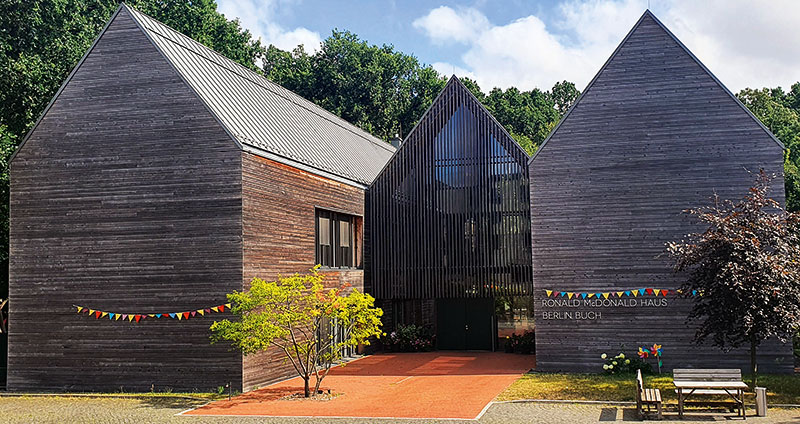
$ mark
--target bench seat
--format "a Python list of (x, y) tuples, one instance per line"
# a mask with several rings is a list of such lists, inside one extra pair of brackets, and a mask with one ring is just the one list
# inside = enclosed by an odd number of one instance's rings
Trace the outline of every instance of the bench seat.
[[(735, 390), (726, 392), (725, 390), (719, 389), (696, 389), (690, 393), (692, 394), (701, 395), (721, 395), (726, 396), (730, 393), (735, 393)], [(684, 395), (689, 395), (689, 391), (684, 391)], [(678, 393), (678, 390), (676, 388), (675, 393)]]
[(642, 393), (642, 402), (647, 403), (661, 403), (662, 401), (660, 391), (659, 389), (644, 389)]

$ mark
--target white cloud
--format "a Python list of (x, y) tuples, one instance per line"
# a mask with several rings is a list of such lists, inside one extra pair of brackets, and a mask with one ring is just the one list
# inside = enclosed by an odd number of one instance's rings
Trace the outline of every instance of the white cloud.
[(474, 8), (464, 8), (457, 11), (449, 7), (441, 6), (432, 10), (426, 15), (415, 20), (412, 24), (415, 28), (422, 30), (430, 39), (437, 43), (442, 44), (453, 42), (459, 42), (463, 43), (473, 41), (476, 36), (490, 27), (488, 19), (484, 15)]
[[(524, 16), (505, 24), (492, 23), (476, 9), (453, 9), (442, 5), (414, 21), (414, 26), (423, 32), (434, 44), (463, 43), (463, 71), (473, 76), (485, 91), (495, 86), (549, 89), (555, 82), (566, 79), (574, 82), (582, 90), (647, 7), (647, 0), (566, 0), (557, 5), (554, 18), (546, 22), (536, 15)], [(768, 3), (749, 0), (664, 0), (657, 3), (654, 13), (734, 92), (746, 87), (787, 86), (800, 79), (800, 32), (796, 28), (800, 12), (800, 0), (776, 0)]]
[(218, 0), (218, 11), (224, 14), (229, 19), (238, 18), (242, 26), (247, 29), (266, 46), (272, 44), (284, 50), (291, 50), (301, 43), (307, 52), (318, 51), (321, 40), (320, 34), (303, 27), (299, 27), (292, 29), (285, 28), (276, 21), (277, 8), (293, 1), (267, 0)]

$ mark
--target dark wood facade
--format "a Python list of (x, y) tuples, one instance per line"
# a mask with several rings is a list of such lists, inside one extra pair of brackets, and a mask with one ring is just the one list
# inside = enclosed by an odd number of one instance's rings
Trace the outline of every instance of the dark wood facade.
[[(777, 175), (773, 197), (783, 202), (782, 146), (650, 13), (646, 12), (530, 162), (532, 242), (536, 305), (537, 369), (595, 371), (601, 367), (601, 353), (635, 352), (638, 346), (663, 344), (665, 367), (745, 367), (749, 358), (742, 352), (723, 353), (714, 347), (693, 345), (694, 330), (684, 323), (692, 301), (673, 296), (683, 277), (673, 274), (664, 244), (701, 229), (680, 211), (711, 202), (712, 195), (734, 200), (743, 198), (760, 168)], [(615, 292), (641, 288), (669, 289), (672, 294), (650, 305), (639, 299), (636, 306), (586, 306), (549, 306), (545, 290), (573, 292)], [(760, 349), (761, 370), (789, 372), (793, 367), (791, 346), (768, 343)], [(578, 312), (595, 312), (594, 318), (578, 318)]]
[(75, 312), (74, 304), (110, 311), (145, 313), (197, 309), (225, 303), (225, 294), (242, 286), (242, 187), (240, 150), (123, 9), (97, 42), (13, 160), (11, 167), (9, 364), (8, 381), (9, 390), (123, 390), (209, 389), (231, 382), (241, 384), (241, 357), (224, 345), (209, 345), (211, 317), (186, 321), (148, 320), (138, 323), (91, 319)]
[[(364, 189), (332, 180), (248, 153), (242, 152), (243, 221), (243, 283), (246, 288), (252, 278), (273, 279), (279, 276), (308, 271), (317, 263), (315, 256), (315, 210), (320, 209), (344, 212), (359, 217), (363, 217)], [(245, 390), (268, 384), (295, 374), (291, 364), (284, 360), (282, 351), (275, 349), (260, 354), (245, 356), (243, 362), (243, 383)], [(359, 269), (323, 269), (319, 271), (326, 275), (326, 285), (335, 286), (346, 284), (363, 291), (363, 271)]]
[[(318, 209), (347, 213), (356, 217), (355, 249), (362, 250), (364, 185), (326, 172), (315, 173), (243, 150), (189, 84), (155, 46), (122, 6), (14, 157), (11, 170), (11, 222), (9, 390), (27, 390), (212, 390), (231, 382), (235, 390), (247, 390), (291, 376), (294, 372), (276, 351), (244, 357), (223, 344), (210, 345), (210, 324), (227, 313), (182, 321), (147, 319), (138, 323), (78, 316), (73, 304), (106, 311), (149, 313), (200, 309), (225, 303), (226, 293), (246, 288), (253, 277), (267, 279), (310, 270), (315, 264), (315, 214)], [(355, 269), (323, 269), (331, 286), (344, 284), (363, 289), (363, 270)]]
[(415, 299), (492, 297), (496, 295), (527, 295), (532, 291), (530, 255), (527, 155), (459, 80), (453, 77), (388, 164), (368, 189), (366, 204), (367, 216), (365, 269), (367, 273), (367, 290), (379, 299)]

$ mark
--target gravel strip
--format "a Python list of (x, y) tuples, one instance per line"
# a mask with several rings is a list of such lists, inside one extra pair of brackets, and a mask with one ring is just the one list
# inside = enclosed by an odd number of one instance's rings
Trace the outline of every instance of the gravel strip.
[[(0, 400), (0, 415), (3, 423), (137, 423), (169, 423), (192, 424), (200, 423), (223, 424), (231, 423), (334, 424), (379, 424), (395, 422), (409, 424), (476, 424), (471, 420), (401, 420), (334, 418), (209, 417), (177, 416), (182, 411), (202, 405), (205, 401), (175, 397), (171, 398), (157, 397), (125, 398), (46, 396), (2, 396)], [(477, 423), (482, 424), (516, 424), (545, 423), (560, 424), (637, 421), (635, 407), (627, 405), (539, 402), (505, 402), (492, 404)], [(767, 418), (749, 417), (746, 422), (753, 424), (777, 424), (800, 423), (800, 409), (770, 409)], [(738, 420), (728, 413), (691, 413), (682, 423), (701, 423)], [(677, 414), (669, 408), (665, 415), (666, 421), (677, 421)]]

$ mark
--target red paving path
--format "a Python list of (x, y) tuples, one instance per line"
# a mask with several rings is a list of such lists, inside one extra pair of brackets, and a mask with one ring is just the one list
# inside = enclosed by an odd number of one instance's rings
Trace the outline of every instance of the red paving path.
[(535, 366), (535, 356), (487, 352), (430, 352), (420, 353), (380, 354), (366, 357), (334, 369), (323, 381), (323, 389), (341, 394), (330, 401), (300, 400), (283, 400), (285, 396), (302, 391), (302, 379), (296, 378), (237, 396), (230, 401), (218, 401), (185, 413), (189, 415), (238, 415), (320, 417), (450, 418), (475, 419), (488, 403), (522, 374)]

